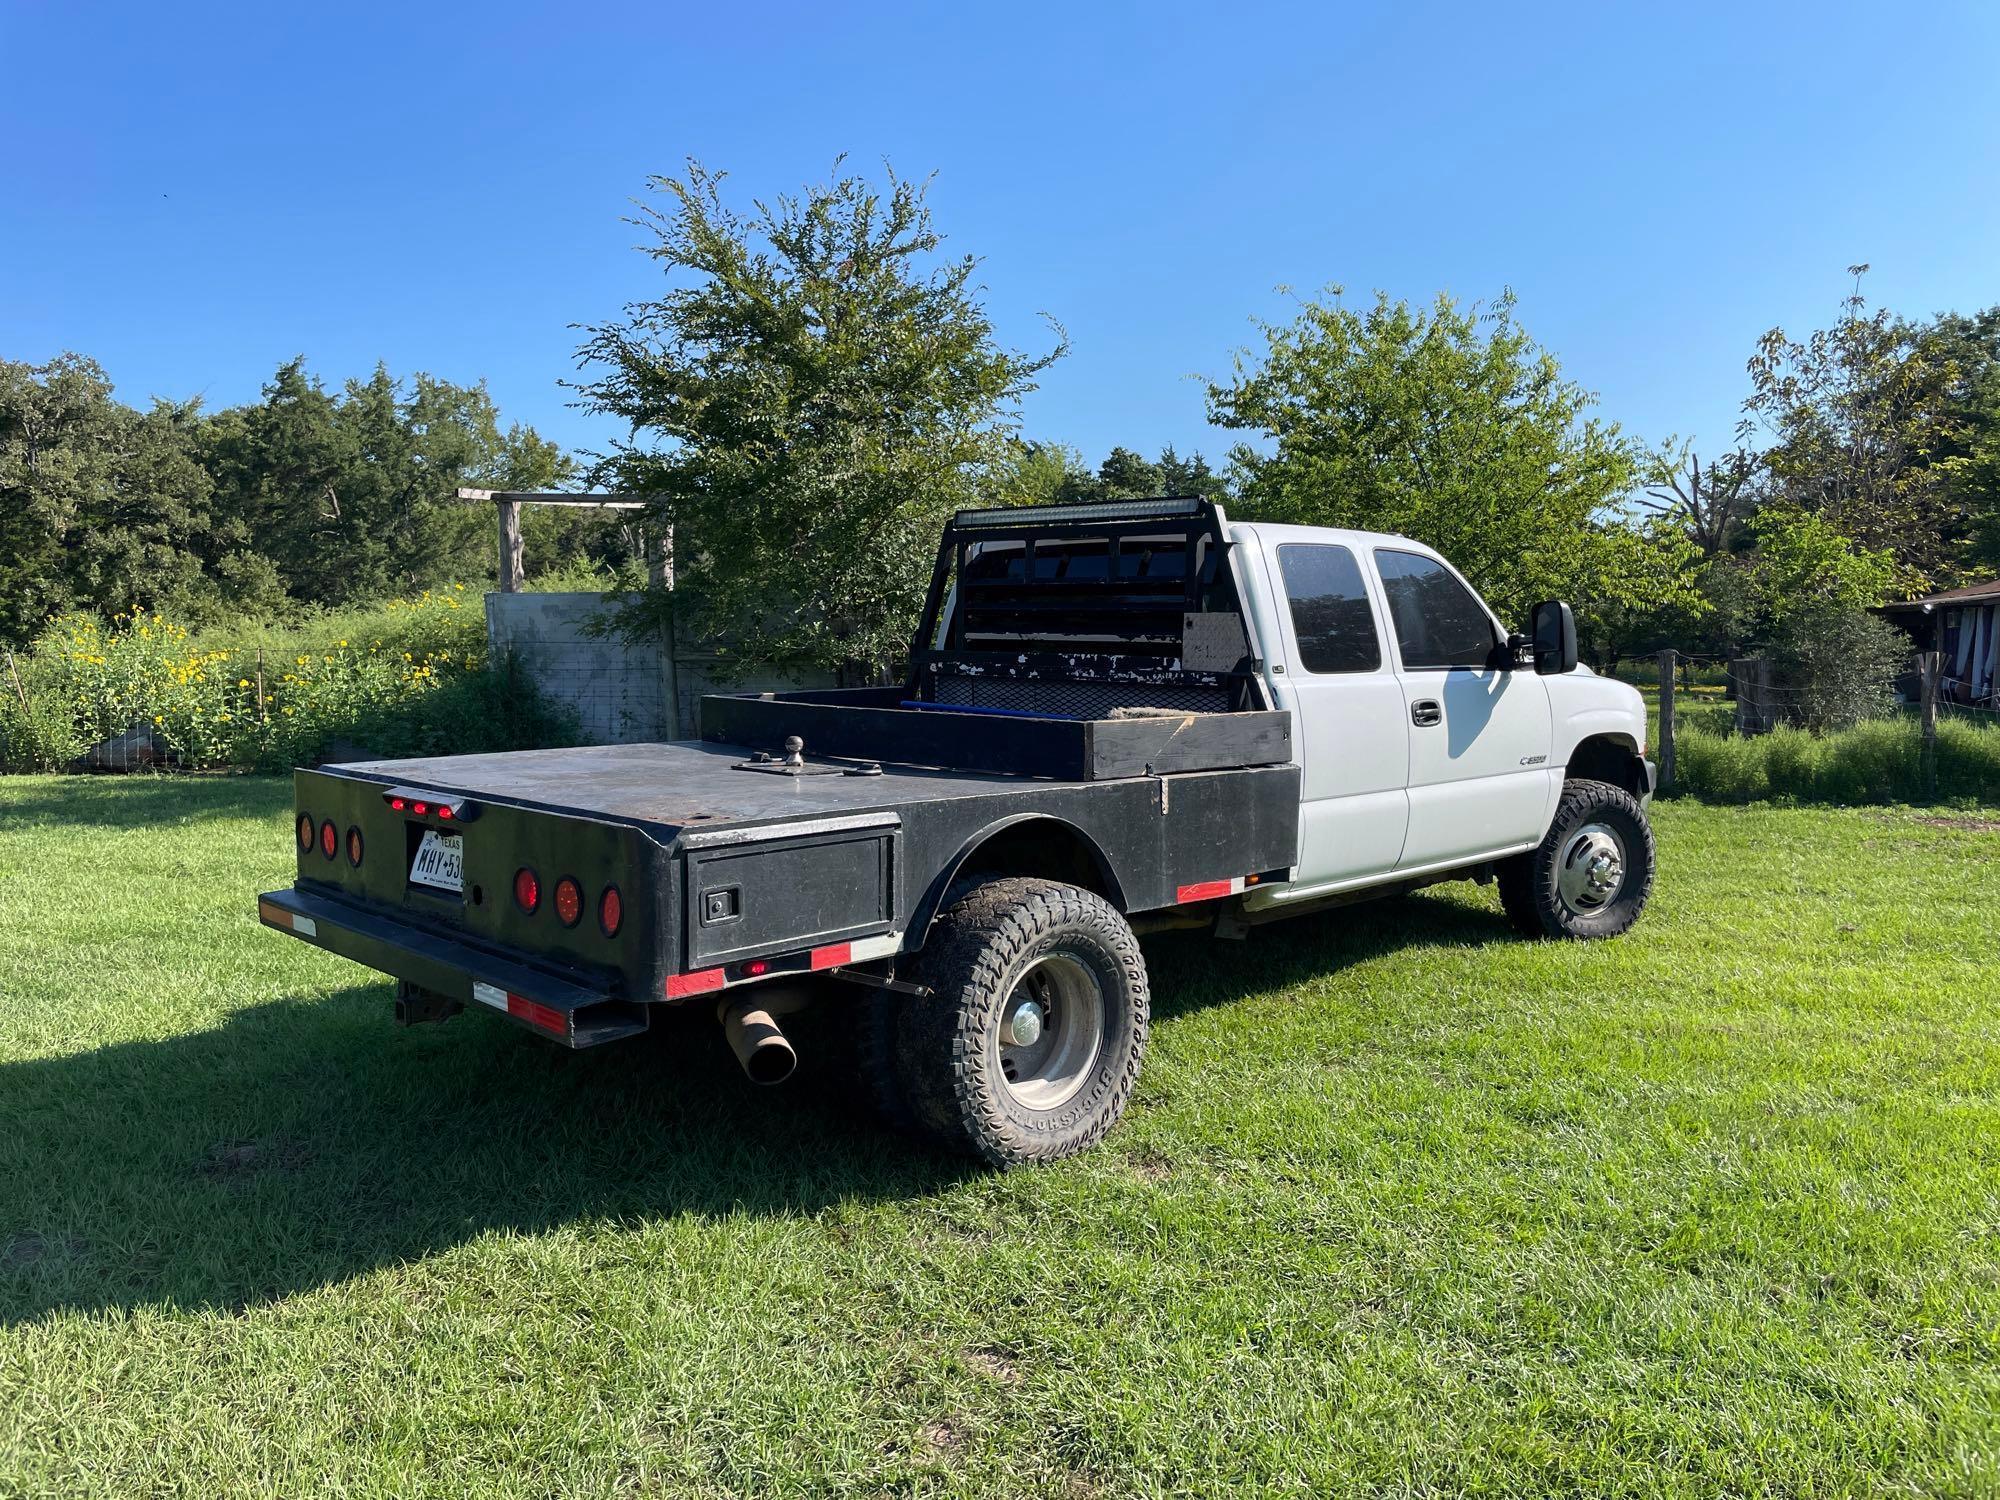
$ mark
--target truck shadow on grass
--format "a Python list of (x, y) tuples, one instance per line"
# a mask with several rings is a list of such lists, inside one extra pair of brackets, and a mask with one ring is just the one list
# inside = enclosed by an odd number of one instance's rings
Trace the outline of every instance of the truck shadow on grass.
[[(839, 1063), (839, 1023), (827, 1017), (798, 1038), (808, 1065), (786, 1090), (756, 1091), (738, 1074), (713, 1026), (682, 1026), (598, 1053), (571, 1054), (548, 1046), (496, 1018), (472, 1013), (440, 1027), (393, 1030), (387, 987), (366, 985), (321, 998), (250, 1006), (210, 1030), (0, 1068), (0, 1326), (63, 1310), (132, 1309), (152, 1305), (235, 1311), (447, 1250), (492, 1229), (532, 1234), (578, 1220), (812, 1214), (842, 1201), (923, 1197), (982, 1171), (873, 1127)], [(1412, 943), (1507, 940), (1499, 915), (1453, 902), (1423, 901), (1261, 931), (1246, 945), (1175, 935), (1148, 940), (1159, 1019), (1300, 982)]]

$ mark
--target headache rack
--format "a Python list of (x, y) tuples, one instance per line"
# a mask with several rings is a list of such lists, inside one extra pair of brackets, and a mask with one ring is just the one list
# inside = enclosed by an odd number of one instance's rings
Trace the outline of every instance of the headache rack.
[(1180, 498), (960, 512), (945, 531), (912, 656), (909, 697), (920, 702), (1098, 718), (1123, 710), (1226, 712), (1268, 707), (1231, 572), (1219, 506), (1194, 498)]
[(1222, 511), (1210, 501), (1177, 498), (959, 512), (943, 532), (906, 682), (897, 687), (709, 697), (702, 703), (705, 738), (775, 752), (795, 734), (809, 753), (1081, 780), (1288, 762), (1289, 715), (1271, 709), (1231, 567)]

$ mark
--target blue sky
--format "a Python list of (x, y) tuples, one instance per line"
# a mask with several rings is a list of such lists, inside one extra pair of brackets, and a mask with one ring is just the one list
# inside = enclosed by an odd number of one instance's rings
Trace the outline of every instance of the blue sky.
[(2000, 303), (2000, 5), (1584, 6), (936, 5), (129, 7), (0, 0), (0, 356), (38, 360), (70, 347), (104, 362), (127, 399), (199, 393), (216, 406), (252, 399), (274, 366), (296, 352), (329, 379), (373, 368), (487, 379), (504, 412), (580, 448), (616, 433), (565, 404), (577, 323), (607, 318), (660, 280), (622, 216), (650, 173), (672, 173), (688, 155), (728, 170), (745, 196), (825, 178), (835, 154), (937, 176), (931, 202), (953, 249), (978, 253), (1001, 336), (1019, 348), (1045, 348), (1040, 310), (1062, 319), (1075, 347), (1026, 405), (1027, 431), (1100, 456), (1111, 443), (1223, 450), (1226, 436), (1206, 428), (1199, 375), (1224, 373), (1258, 317), (1285, 314), (1278, 285), (1485, 298), (1511, 285), (1524, 323), (1629, 431), (1727, 443), (1754, 338), (1774, 323), (1803, 330), (1830, 317), (1858, 260), (1874, 297), (1911, 314)]

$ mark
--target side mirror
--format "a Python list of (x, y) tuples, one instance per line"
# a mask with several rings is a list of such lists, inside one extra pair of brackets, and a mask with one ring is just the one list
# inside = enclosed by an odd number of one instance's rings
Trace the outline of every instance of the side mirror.
[(1537, 603), (1531, 611), (1531, 630), (1535, 671), (1541, 675), (1555, 675), (1571, 672), (1578, 666), (1578, 641), (1573, 611), (1568, 603), (1550, 600)]

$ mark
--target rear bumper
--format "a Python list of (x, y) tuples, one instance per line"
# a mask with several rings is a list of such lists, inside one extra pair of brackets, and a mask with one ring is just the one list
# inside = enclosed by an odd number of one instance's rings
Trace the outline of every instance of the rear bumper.
[(546, 1037), (575, 1049), (592, 1046), (646, 1030), (645, 1007), (610, 995), (607, 988), (400, 921), (331, 896), (287, 889), (265, 893), (258, 898), (259, 921), (338, 955), (458, 1001), (493, 1008)]

